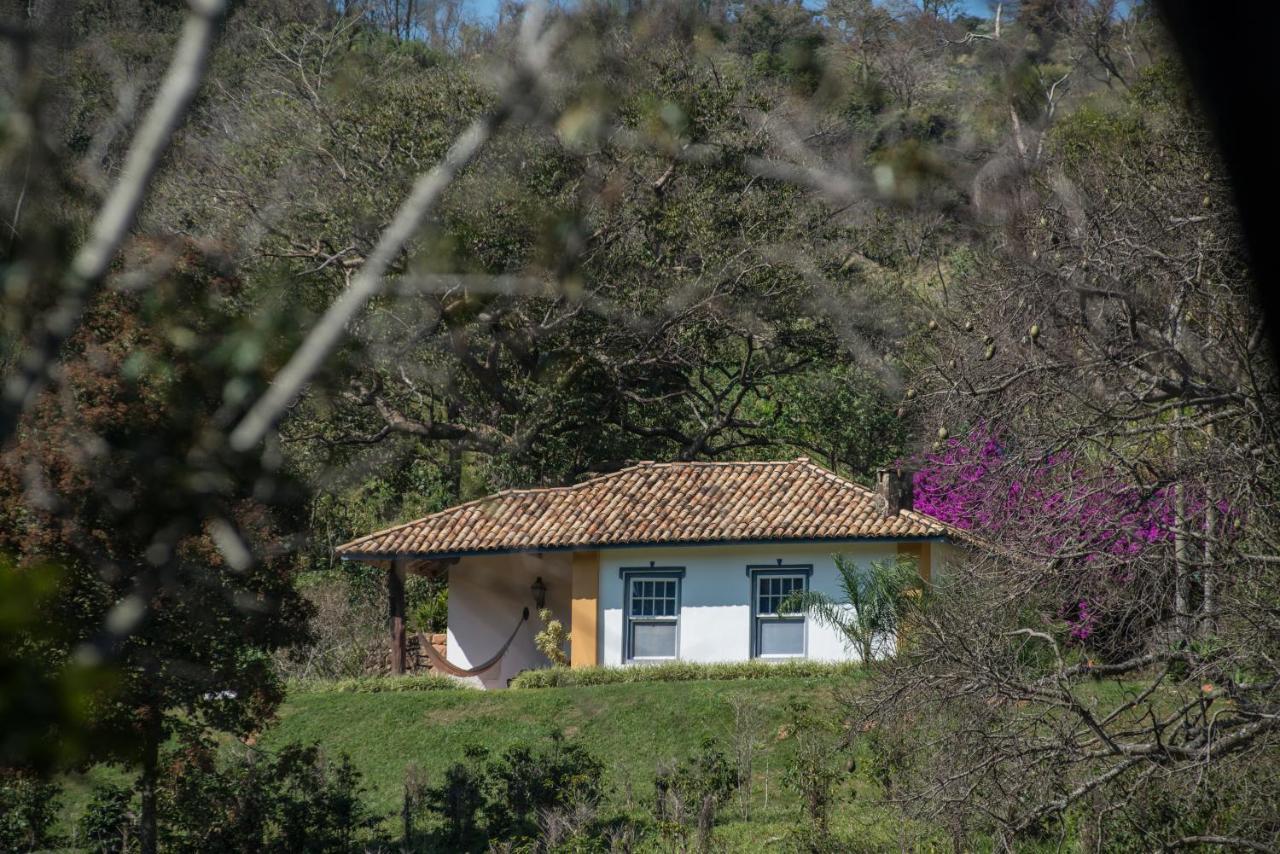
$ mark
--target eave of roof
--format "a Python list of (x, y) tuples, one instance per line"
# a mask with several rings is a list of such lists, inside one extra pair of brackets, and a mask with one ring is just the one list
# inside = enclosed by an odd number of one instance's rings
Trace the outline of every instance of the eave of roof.
[(346, 560), (385, 560), (397, 557), (432, 559), (484, 554), (506, 554), (616, 548), (798, 542), (919, 541), (969, 537), (966, 533), (924, 514), (908, 510), (886, 516), (876, 495), (866, 488), (838, 476), (804, 458), (788, 461), (744, 462), (644, 463), (569, 486), (506, 490), (355, 539), (336, 550)]
[(450, 553), (434, 552), (399, 552), (393, 555), (373, 553), (341, 553), (340, 559), (346, 561), (383, 561), (393, 558), (402, 558), (416, 560), (446, 560), (470, 557), (522, 554), (560, 553), (580, 551), (615, 550), (658, 548), (734, 547), (772, 545), (831, 545), (877, 543), (949, 542), (960, 538), (949, 532), (935, 535), (860, 537), (747, 539), (743, 540), (657, 541), (594, 544), (590, 543), (537, 548), (531, 547), (504, 549), (459, 551)]

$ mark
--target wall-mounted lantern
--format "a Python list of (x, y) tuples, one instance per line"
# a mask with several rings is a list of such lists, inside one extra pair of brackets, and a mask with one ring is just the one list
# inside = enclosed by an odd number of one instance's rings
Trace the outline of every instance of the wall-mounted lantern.
[(541, 610), (545, 607), (547, 588), (541, 577), (538, 576), (530, 588), (533, 595), (534, 601), (538, 609)]

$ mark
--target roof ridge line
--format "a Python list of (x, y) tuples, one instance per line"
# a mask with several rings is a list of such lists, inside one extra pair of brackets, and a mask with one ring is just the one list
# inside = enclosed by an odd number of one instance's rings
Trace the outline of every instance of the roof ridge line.
[[(644, 466), (647, 462), (642, 462), (613, 471), (602, 474), (574, 484), (534, 487), (515, 487), (504, 489), (435, 511), (426, 515), (373, 532), (337, 546), (339, 550), (354, 546), (372, 538), (391, 534), (404, 528), (426, 522), (431, 519), (481, 504), (503, 496), (528, 494), (553, 491), (572, 491)], [(650, 460), (647, 465), (655, 465)]]
[(874, 496), (875, 491), (853, 480), (843, 477), (821, 465), (814, 462), (805, 455), (793, 461), (816, 471), (831, 480), (843, 486), (852, 488), (862, 493)]

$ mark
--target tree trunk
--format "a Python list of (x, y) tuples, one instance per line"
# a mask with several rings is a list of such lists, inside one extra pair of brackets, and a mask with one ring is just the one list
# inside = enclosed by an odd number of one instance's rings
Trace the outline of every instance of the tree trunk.
[[(1192, 623), (1190, 600), (1190, 576), (1187, 551), (1187, 540), (1186, 493), (1181, 471), (1178, 471), (1174, 491), (1174, 519), (1175, 531), (1174, 538), (1175, 582), (1174, 601), (1175, 619), (1180, 633), (1184, 639), (1190, 636)], [(1180, 436), (1175, 442), (1175, 455), (1180, 440)]]
[(1212, 490), (1206, 489), (1205, 505), (1203, 561), (1201, 570), (1202, 586), (1202, 600), (1200, 628), (1200, 635), (1212, 635), (1216, 630), (1216, 570), (1213, 545), (1217, 530), (1218, 509), (1215, 505)]
[(394, 560), (387, 573), (389, 602), (390, 628), (390, 667), (392, 675), (403, 675), (405, 671), (405, 602), (404, 565), (400, 560)]
[(145, 721), (144, 740), (140, 786), (141, 812), (139, 834), (139, 842), (141, 854), (157, 854), (157, 823), (156, 792), (158, 769), (158, 755), (161, 735), (159, 717), (153, 710), (149, 710)]

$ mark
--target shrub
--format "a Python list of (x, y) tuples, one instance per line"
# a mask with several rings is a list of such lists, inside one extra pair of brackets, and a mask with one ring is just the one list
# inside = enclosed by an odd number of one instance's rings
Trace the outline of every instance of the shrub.
[(52, 831), (58, 800), (58, 789), (56, 785), (22, 773), (0, 772), (0, 850), (11, 851), (26, 851), (52, 847), (56, 841)]
[(412, 629), (419, 632), (430, 633), (442, 633), (447, 629), (448, 606), (448, 586), (441, 585), (435, 592), (425, 596), (412, 611), (410, 623)]
[(407, 692), (449, 690), (476, 690), (469, 684), (447, 676), (429, 674), (423, 675), (389, 676), (370, 676), (337, 680), (299, 680), (288, 683), (288, 692), (293, 693), (366, 693)]
[(289, 744), (273, 755), (252, 750), (228, 757), (208, 741), (191, 739), (167, 756), (159, 799), (160, 831), (166, 850), (177, 852), (223, 851), (336, 852), (358, 850), (361, 833), (372, 826), (373, 818), (362, 804), (359, 775), (345, 755), (336, 764), (326, 760), (316, 745)]
[(787, 737), (795, 742), (794, 758), (784, 774), (784, 784), (799, 795), (807, 824), (797, 829), (798, 841), (804, 849), (821, 851), (833, 848), (829, 819), (842, 769), (839, 759), (843, 742), (835, 722), (802, 702), (797, 702), (790, 705), (791, 720)]
[(477, 814), (485, 805), (485, 774), (480, 762), (488, 756), (488, 750), (473, 746), (467, 748), (465, 753), (467, 761), (451, 765), (446, 771), (441, 786), (427, 787), (423, 795), (422, 802), (428, 810), (436, 814), (443, 820), (445, 836), (454, 850), (469, 848), (478, 838)]
[(512, 831), (532, 832), (535, 828), (535, 820), (541, 812), (568, 807), (571, 803), (595, 803), (602, 793), (603, 764), (581, 744), (567, 741), (559, 732), (552, 734), (549, 744), (536, 748), (517, 746), (506, 751), (500, 759), (488, 767), (489, 785), (494, 796), (488, 813), (491, 832), (508, 833)]
[[(501, 840), (513, 851), (527, 845), (537, 849), (536, 839), (551, 840), (550, 848), (573, 839), (586, 844), (605, 832), (595, 826), (596, 809), (603, 794), (603, 763), (586, 749), (554, 732), (546, 743), (514, 746), (495, 759), (482, 747), (467, 747), (464, 761), (450, 766), (439, 786), (427, 787), (420, 795), (406, 800), (406, 810), (420, 803), (441, 821), (436, 847), (445, 850), (473, 850)], [(410, 815), (405, 826), (414, 824)], [(413, 840), (417, 845), (430, 840)]]
[(81, 845), (92, 854), (126, 854), (136, 849), (138, 815), (133, 806), (133, 794), (129, 788), (111, 784), (104, 784), (96, 788), (88, 805), (79, 822), (78, 833)]
[(654, 815), (661, 832), (683, 846), (691, 830), (695, 832), (695, 848), (700, 851), (710, 850), (716, 813), (731, 797), (738, 781), (738, 774), (714, 739), (706, 738), (699, 752), (675, 765), (660, 766), (655, 775), (655, 792)]
[(542, 608), (538, 615), (543, 627), (535, 636), (534, 641), (535, 646), (554, 666), (561, 667), (567, 666), (569, 661), (564, 649), (567, 638), (567, 633), (561, 621), (555, 618), (553, 612), (547, 608)]
[(646, 682), (671, 682), (713, 680), (743, 680), (777, 678), (826, 678), (851, 677), (859, 674), (858, 664), (851, 662), (833, 663), (801, 660), (774, 663), (754, 661), (714, 663), (675, 662), (653, 665), (618, 667), (564, 668), (557, 667), (525, 671), (512, 680), (510, 687), (522, 689), (564, 687)]

